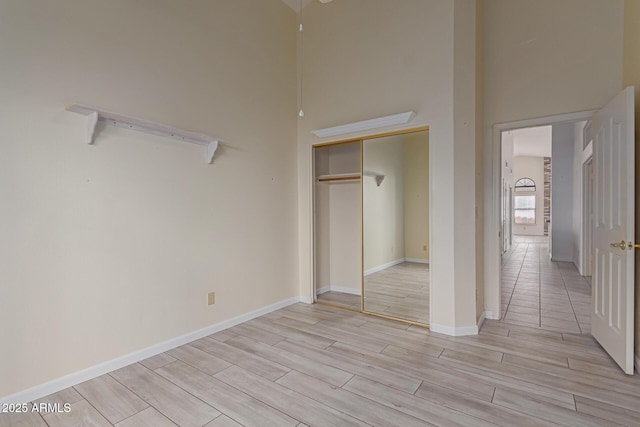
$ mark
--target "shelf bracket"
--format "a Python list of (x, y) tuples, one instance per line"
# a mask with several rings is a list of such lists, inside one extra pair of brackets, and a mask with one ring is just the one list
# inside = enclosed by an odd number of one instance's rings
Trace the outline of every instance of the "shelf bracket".
[(215, 140), (213, 141), (212, 141), (208, 144), (207, 149), (208, 163), (210, 164), (213, 162), (213, 158), (219, 144), (219, 141)]
[(97, 124), (100, 120), (107, 125), (119, 127), (186, 142), (202, 145), (207, 147), (207, 162), (211, 165), (215, 153), (222, 142), (207, 135), (189, 131), (114, 112), (80, 104), (74, 104), (66, 108), (67, 110), (87, 116), (87, 129), (86, 140), (87, 144), (92, 145), (95, 140)]
[(375, 180), (378, 187), (380, 186), (383, 181), (386, 175), (370, 171), (365, 170), (361, 173), (365, 176), (373, 177)]
[(94, 140), (95, 133), (98, 120), (98, 113), (95, 111), (92, 112), (88, 114), (87, 142), (89, 145), (93, 144)]

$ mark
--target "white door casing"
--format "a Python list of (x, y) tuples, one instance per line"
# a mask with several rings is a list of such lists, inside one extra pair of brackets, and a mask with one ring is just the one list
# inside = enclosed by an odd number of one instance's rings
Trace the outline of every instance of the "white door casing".
[(634, 238), (634, 93), (632, 87), (628, 87), (594, 115), (592, 122), (594, 180), (594, 228), (593, 232), (594, 260), (592, 299), (592, 334), (595, 338), (627, 374), (633, 374), (634, 326), (634, 249), (627, 246)]

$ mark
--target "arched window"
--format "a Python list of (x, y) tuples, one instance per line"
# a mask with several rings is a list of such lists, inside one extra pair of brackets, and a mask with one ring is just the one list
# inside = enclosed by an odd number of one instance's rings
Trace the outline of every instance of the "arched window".
[(532, 179), (524, 177), (526, 178), (521, 178), (517, 180), (514, 187), (516, 192), (521, 192), (526, 191), (535, 192), (536, 190), (536, 185), (535, 183)]
[(531, 178), (521, 178), (516, 181), (514, 188), (515, 192), (520, 193), (530, 193), (528, 194), (518, 194), (514, 196), (514, 220), (515, 224), (531, 225), (536, 223), (536, 197), (535, 193), (536, 189), (536, 184)]

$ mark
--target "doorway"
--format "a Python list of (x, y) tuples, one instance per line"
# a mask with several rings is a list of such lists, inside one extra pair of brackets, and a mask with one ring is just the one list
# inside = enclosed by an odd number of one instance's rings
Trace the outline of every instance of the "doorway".
[[(502, 132), (501, 137), (503, 201), (502, 217), (503, 249), (501, 264), (501, 318), (510, 323), (556, 331), (581, 334), (590, 332), (591, 289), (587, 281), (580, 275), (574, 255), (575, 245), (573, 232), (573, 220), (574, 154), (582, 143), (575, 136), (582, 136), (583, 122), (573, 123), (565, 123), (512, 129)], [(559, 182), (553, 182), (553, 172), (554, 166), (559, 176)], [(559, 158), (554, 165), (554, 151)], [(557, 208), (552, 216), (552, 206)], [(560, 199), (554, 205), (554, 197)], [(556, 228), (550, 227), (556, 221)], [(555, 234), (555, 241), (549, 238)]]
[[(574, 135), (575, 123), (588, 120), (594, 112), (579, 113), (494, 125), (494, 165), (500, 165), (493, 177), (494, 192), (501, 196), (493, 199), (493, 212), (498, 213), (497, 220), (488, 224), (485, 234), (498, 236), (498, 241), (487, 241), (486, 258), (489, 263), (485, 271), (485, 299), (488, 304), (487, 318), (504, 319), (508, 314), (508, 307), (512, 309), (510, 318), (515, 319), (518, 312), (536, 317), (525, 319), (538, 327), (543, 327), (548, 323), (550, 328), (563, 326), (573, 331), (589, 330), (588, 317), (579, 318), (577, 316), (588, 316), (587, 306), (574, 311), (573, 301), (579, 306), (583, 303), (589, 304), (589, 290), (586, 294), (582, 285), (589, 286), (580, 276), (578, 271), (572, 272), (567, 266), (573, 265), (573, 252), (568, 256), (558, 249), (557, 258), (551, 259), (553, 245), (550, 236), (555, 235), (558, 243), (563, 243), (565, 248), (573, 248), (572, 234), (573, 198), (572, 184)], [(509, 214), (508, 204), (515, 208), (514, 198), (519, 193), (514, 187), (516, 178), (512, 173), (514, 159), (503, 156), (502, 137), (504, 133), (530, 128), (550, 127), (565, 124), (565, 130), (571, 128), (571, 143), (567, 150), (571, 159), (568, 165), (558, 164), (565, 176), (560, 175), (565, 184), (569, 183), (570, 195), (561, 199), (561, 203), (551, 206), (552, 194), (550, 182), (545, 187), (544, 168), (550, 168), (551, 162), (544, 162), (544, 158), (552, 155), (542, 156), (540, 176), (536, 179), (536, 190), (541, 190), (535, 201), (541, 203), (541, 209), (535, 212), (535, 227), (539, 226), (542, 231), (532, 231), (532, 224), (527, 225), (527, 233), (517, 230), (512, 209), (512, 221), (504, 221)], [(569, 229), (560, 220), (555, 231), (552, 223), (553, 209), (565, 213), (560, 219), (569, 218)], [(552, 313), (554, 307), (547, 307), (545, 303), (554, 304), (553, 297), (563, 296), (561, 301), (555, 301), (560, 314)], [(574, 321), (572, 327), (545, 318), (546, 314), (558, 320)], [(531, 298), (521, 298), (530, 310), (521, 310), (517, 307), (520, 297), (526, 295)], [(511, 184), (512, 196), (508, 195), (508, 184)], [(522, 292), (518, 292), (518, 278), (522, 287)], [(549, 202), (545, 210), (545, 198)], [(508, 249), (509, 239), (512, 243)], [(506, 192), (503, 183), (507, 184)], [(545, 283), (548, 278), (551, 282)]]

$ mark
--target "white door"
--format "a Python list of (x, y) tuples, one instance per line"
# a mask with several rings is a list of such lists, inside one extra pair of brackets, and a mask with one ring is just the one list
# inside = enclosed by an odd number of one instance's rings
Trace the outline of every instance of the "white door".
[(627, 374), (633, 374), (634, 326), (634, 254), (633, 247), (635, 214), (634, 209), (634, 93), (632, 87), (628, 87), (594, 115), (592, 122), (594, 148), (593, 159), (595, 176), (594, 189), (594, 229), (593, 240), (595, 255), (592, 296), (592, 334), (595, 338)]

